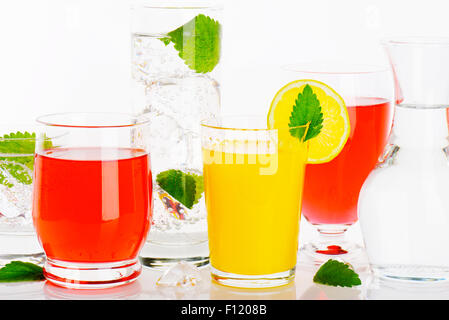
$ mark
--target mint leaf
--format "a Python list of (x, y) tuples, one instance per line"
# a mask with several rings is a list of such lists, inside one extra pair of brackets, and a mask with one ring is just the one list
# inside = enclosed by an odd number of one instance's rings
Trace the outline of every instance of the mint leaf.
[(354, 286), (361, 285), (361, 281), (358, 274), (350, 268), (348, 264), (343, 263), (336, 260), (330, 259), (319, 268), (314, 277), (313, 280), (316, 283), (333, 286), (350, 287)]
[(8, 175), (3, 172), (1, 166), (0, 167), (0, 184), (1, 184), (9, 188), (11, 188), (15, 185), (9, 180), (11, 179), (8, 179)]
[(323, 115), (321, 111), (321, 107), (320, 102), (310, 86), (307, 83), (302, 92), (298, 94), (297, 98), (290, 117), (289, 127), (297, 127), (309, 124), (305, 138), (304, 136), (306, 128), (296, 128), (290, 129), (290, 132), (293, 137), (302, 138), (306, 141), (315, 137), (319, 134), (323, 126)]
[(0, 153), (17, 154), (34, 154), (35, 146), (35, 142), (36, 134), (34, 133), (25, 132), (23, 133), (19, 132), (13, 133), (7, 134), (0, 138)]
[[(27, 132), (11, 132), (0, 137), (0, 184), (4, 185), (10, 188), (14, 186), (12, 177), (20, 183), (28, 185), (32, 183), (32, 173), (34, 165), (34, 158), (36, 138), (36, 134)], [(52, 141), (44, 135), (43, 148), (48, 149), (53, 147)]]
[(192, 174), (194, 173), (188, 173), (195, 179), (196, 185), (196, 190), (194, 204), (197, 204), (201, 198), (204, 191), (204, 180), (202, 175)]
[[(16, 162), (17, 158), (14, 158), (14, 162), (12, 161), (0, 161), (0, 183), (7, 182), (7, 187), (12, 187), (13, 185), (11, 181), (10, 183), (8, 177), (1, 171), (5, 170), (14, 178), (19, 182), (23, 184), (28, 185), (32, 184), (32, 173), (29, 168), (24, 165), (20, 163)], [(27, 161), (32, 163), (34, 157)], [(20, 157), (25, 159), (27, 157)]]
[(191, 20), (186, 23), (182, 26), (168, 33), (167, 37), (160, 39), (167, 45), (173, 41), (174, 47), (178, 52), (180, 58), (184, 60), (187, 66), (191, 69), (199, 73), (206, 73), (212, 71), (218, 63), (220, 58), (220, 50), (221, 26), (219, 22), (203, 14), (199, 14)]
[(27, 281), (31, 281), (44, 280), (45, 278), (43, 274), (43, 268), (39, 266), (32, 263), (19, 261), (12, 261), (4, 266), (4, 267), (0, 269), (0, 282), (10, 282)]
[(198, 192), (200, 197), (204, 189), (202, 185), (202, 176), (200, 176), (188, 173), (185, 173), (180, 170), (171, 169), (171, 170), (164, 171), (158, 174), (156, 180), (159, 186), (163, 189), (175, 199), (188, 208), (192, 209), (193, 205), (199, 201)]
[[(35, 133), (23, 132), (11, 132), (13, 133), (3, 135), (0, 139), (0, 184), (4, 185), (11, 189), (14, 185), (12, 177), (20, 183), (28, 185), (32, 184), (32, 173), (34, 162), (35, 143), (36, 135)], [(17, 155), (24, 155), (22, 156), (15, 156)]]

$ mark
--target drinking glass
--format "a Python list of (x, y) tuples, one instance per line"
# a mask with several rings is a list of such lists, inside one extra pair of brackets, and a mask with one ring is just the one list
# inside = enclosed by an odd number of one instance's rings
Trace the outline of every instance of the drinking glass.
[(396, 84), (394, 124), (390, 141), (385, 150), (385, 155), (381, 162), (365, 181), (360, 195), (359, 206), (360, 224), (371, 269), (376, 276), (384, 280), (397, 282), (401, 280), (401, 285), (410, 284), (442, 284), (446, 286), (449, 279), (449, 254), (447, 247), (449, 240), (449, 165), (448, 123), (449, 105), (449, 38), (413, 37), (387, 39), (383, 44), (389, 57)]
[(39, 125), (34, 170), (33, 207), (32, 212), (33, 220), (39, 239), (47, 258), (44, 267), (44, 276), (50, 281), (61, 286), (73, 288), (106, 288), (133, 281), (141, 272), (141, 266), (138, 260), (138, 254), (146, 238), (150, 225), (152, 205), (151, 193), (152, 185), (148, 144), (148, 119), (120, 113), (63, 113), (42, 116), (37, 119)]
[[(218, 113), (220, 108), (220, 63), (222, 8), (216, 1), (160, 1), (148, 0), (135, 3), (132, 9), (132, 70), (133, 106), (135, 114), (145, 114), (150, 120), (150, 141), (152, 148), (152, 167), (154, 174), (154, 217), (152, 230), (140, 255), (142, 264), (155, 268), (165, 269), (181, 261), (187, 261), (196, 266), (206, 265), (209, 261), (208, 253), (206, 211), (202, 189), (203, 179), (201, 154), (200, 121)], [(196, 195), (192, 200), (181, 179), (175, 180), (180, 176), (195, 180)]]
[(361, 246), (354, 242), (345, 239), (345, 231), (358, 220), (357, 211), (357, 204), (360, 190), (364, 181), (382, 154), (390, 133), (393, 112), (391, 104), (393, 92), (393, 83), (388, 68), (374, 66), (350, 65), (323, 62), (315, 65), (290, 65), (283, 68), (284, 74), (288, 81), (303, 79), (309, 79), (322, 82), (333, 88), (344, 100), (348, 113), (350, 125), (350, 133), (346, 143), (340, 153), (329, 162), (316, 164), (307, 164), (304, 186), (303, 203), (303, 214), (306, 220), (318, 230), (318, 237), (303, 245), (300, 252), (300, 258), (304, 262), (319, 264), (333, 257), (338, 256), (354, 263), (363, 257)]
[(33, 226), (31, 213), (32, 203), (33, 174), (34, 156), (36, 135), (35, 133), (34, 124), (2, 124), (0, 127), (0, 265), (6, 264), (12, 260), (19, 260), (42, 264), (45, 258), (42, 248), (39, 243)]
[[(308, 148), (308, 142), (303, 141), (308, 126), (276, 129), (267, 129), (266, 117), (241, 117), (226, 116), (202, 121), (202, 142), (204, 170), (204, 183), (207, 211), (210, 256), (212, 280), (220, 284), (236, 287), (271, 287), (287, 284), (294, 278), (295, 272), (303, 180)], [(298, 138), (291, 135), (292, 130), (298, 130)]]

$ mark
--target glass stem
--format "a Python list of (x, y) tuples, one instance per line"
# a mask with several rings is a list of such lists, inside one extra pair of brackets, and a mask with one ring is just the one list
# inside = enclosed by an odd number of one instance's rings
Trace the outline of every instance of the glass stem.
[(346, 230), (347, 230), (349, 226), (345, 225), (318, 225), (317, 228), (318, 234), (319, 232), (319, 237), (323, 239), (332, 239), (332, 241), (337, 240), (344, 238)]

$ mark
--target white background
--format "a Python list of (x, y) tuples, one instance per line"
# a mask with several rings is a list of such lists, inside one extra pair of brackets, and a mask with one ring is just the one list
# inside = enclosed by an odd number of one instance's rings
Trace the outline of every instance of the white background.
[[(130, 64), (130, 39), (129, 0), (0, 0), (0, 105), (2, 109), (0, 122), (32, 121), (36, 115), (50, 112), (80, 110), (129, 110)], [(267, 105), (277, 88), (269, 87), (269, 81), (278, 66), (286, 63), (322, 59), (374, 64), (385, 64), (385, 56), (379, 45), (379, 38), (395, 35), (449, 35), (448, 0), (224, 0), (224, 34), (222, 78), (224, 103), (223, 108), (225, 112), (243, 111), (247, 113), (266, 112)]]
[[(130, 111), (130, 39), (129, 2), (124, 0), (0, 0), (0, 123), (32, 122), (37, 115), (53, 112), (91, 110)], [(344, 60), (348, 62), (375, 64), (386, 64), (385, 56), (378, 41), (385, 36), (412, 35), (449, 36), (448, 0), (224, 0), (224, 33), (222, 75), (224, 112), (265, 113), (271, 98), (278, 88), (270, 87), (270, 79), (275, 76), (279, 66), (286, 63), (315, 60)], [(303, 229), (302, 236), (308, 235), (306, 225)], [(352, 232), (357, 234), (357, 226)]]

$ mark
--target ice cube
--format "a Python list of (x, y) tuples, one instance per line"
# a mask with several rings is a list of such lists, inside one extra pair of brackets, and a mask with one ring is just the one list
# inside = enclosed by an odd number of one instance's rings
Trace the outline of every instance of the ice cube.
[(157, 280), (156, 284), (159, 286), (178, 287), (188, 287), (197, 286), (201, 281), (201, 273), (197, 267), (184, 261), (180, 261), (172, 266), (163, 273), (161, 277)]
[[(21, 216), (27, 218), (31, 218), (32, 185), (27, 185), (22, 183), (18, 181), (6, 170), (0, 167), (0, 172), (4, 178), (5, 176), (8, 184), (0, 184), (0, 214), (8, 218), (13, 218)], [(24, 170), (27, 170), (29, 175), (32, 176), (32, 172), (28, 168), (24, 167)]]
[(9, 188), (5, 186), (0, 186), (0, 213), (8, 218), (12, 218), (20, 216), (22, 213), (16, 205), (12, 202), (12, 198), (14, 198), (13, 194)]
[(152, 35), (134, 34), (132, 37), (133, 59), (133, 78), (138, 81), (148, 84), (155, 81), (155, 80), (160, 81), (163, 79), (176, 78), (184, 77), (185, 75), (193, 73), (193, 72), (179, 56), (178, 52), (174, 47), (173, 43), (166, 44), (160, 40), (164, 37), (160, 35)]
[(156, 171), (161, 158), (165, 168), (187, 166), (198, 169), (202, 167), (200, 129), (201, 120), (212, 117), (219, 113), (220, 103), (218, 88), (215, 81), (205, 76), (193, 76), (188, 78), (178, 79), (169, 85), (155, 85), (146, 92), (146, 104), (145, 113), (151, 120), (151, 143), (155, 151), (153, 156)]
[(184, 136), (184, 132), (175, 119), (163, 113), (149, 113), (150, 123), (149, 133), (150, 141), (150, 148), (153, 172), (156, 173), (169, 169), (178, 167), (187, 160), (187, 144), (183, 137)]

